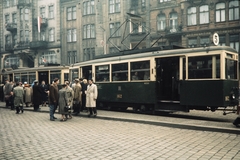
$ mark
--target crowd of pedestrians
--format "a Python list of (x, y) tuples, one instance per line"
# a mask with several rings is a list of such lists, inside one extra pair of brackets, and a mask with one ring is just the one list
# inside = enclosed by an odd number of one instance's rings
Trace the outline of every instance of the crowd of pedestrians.
[(56, 121), (55, 113), (57, 109), (61, 116), (60, 121), (65, 121), (72, 118), (72, 115), (77, 115), (85, 109), (86, 109), (88, 113), (88, 117), (94, 116), (95, 118), (97, 115), (96, 102), (98, 94), (97, 87), (93, 82), (93, 80), (88, 80), (80, 78), (80, 79), (76, 78), (72, 84), (66, 80), (63, 85), (59, 85), (59, 79), (55, 78), (52, 83), (53, 84), (47, 85), (43, 80), (40, 85), (37, 79), (31, 85), (26, 82), (23, 83), (19, 82), (14, 83), (6, 80), (3, 88), (4, 94), (4, 98), (6, 103), (6, 107), (11, 107), (11, 110), (16, 110), (16, 114), (23, 113), (24, 111), (24, 106), (29, 107), (33, 107), (34, 111), (39, 111), (41, 108), (38, 106), (47, 106), (47, 102), (49, 107), (49, 111), (50, 121)]

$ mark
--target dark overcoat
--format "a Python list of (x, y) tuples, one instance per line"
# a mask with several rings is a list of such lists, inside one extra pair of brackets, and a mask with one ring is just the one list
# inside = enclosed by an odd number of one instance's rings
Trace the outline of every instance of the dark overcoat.
[(33, 99), (32, 103), (35, 105), (41, 105), (42, 103), (41, 94), (42, 96), (42, 91), (39, 85), (35, 84), (33, 86)]

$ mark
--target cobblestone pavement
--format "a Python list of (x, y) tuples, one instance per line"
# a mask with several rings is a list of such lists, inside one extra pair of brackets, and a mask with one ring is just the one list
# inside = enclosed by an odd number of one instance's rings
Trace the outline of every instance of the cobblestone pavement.
[[(44, 113), (26, 111), (22, 114), (15, 114), (15, 112), (4, 108), (0, 108), (0, 159), (17, 159), (21, 160), (34, 159), (39, 159), (43, 160), (48, 159), (55, 160), (59, 159), (88, 160), (92, 159), (99, 160), (99, 159), (106, 160), (118, 159), (135, 160), (171, 160), (175, 159), (190, 160), (205, 160), (209, 159), (216, 160), (228, 160), (233, 159), (240, 160), (240, 135), (214, 132), (189, 130), (172, 128), (146, 124), (126, 122), (83, 117), (79, 116), (65, 122), (55, 121), (49, 121), (49, 117), (48, 113)], [(57, 114), (58, 118), (61, 117)]]

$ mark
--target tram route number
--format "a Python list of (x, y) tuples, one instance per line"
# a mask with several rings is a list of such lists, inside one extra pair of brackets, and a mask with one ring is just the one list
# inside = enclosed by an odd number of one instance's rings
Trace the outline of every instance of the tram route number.
[(225, 101), (229, 101), (230, 100), (229, 96), (225, 96)]

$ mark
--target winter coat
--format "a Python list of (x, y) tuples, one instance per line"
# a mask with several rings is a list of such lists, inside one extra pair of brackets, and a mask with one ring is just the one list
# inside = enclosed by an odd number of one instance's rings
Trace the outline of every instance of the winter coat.
[(42, 85), (41, 83), (40, 87), (42, 91), (42, 101), (46, 102), (48, 99), (48, 93), (46, 93), (48, 90), (48, 85)]
[(86, 95), (86, 107), (96, 107), (96, 102), (98, 94), (97, 86), (94, 84), (89, 85), (87, 86)]
[(11, 83), (9, 82), (8, 81), (5, 85), (4, 90), (5, 95), (10, 95), (12, 91), (13, 87)]
[(76, 104), (78, 104), (82, 101), (81, 98), (81, 94), (82, 88), (80, 84), (78, 82), (74, 87), (73, 89), (74, 93), (74, 99), (72, 100), (74, 100)]
[(23, 87), (19, 86), (18, 86), (14, 88), (13, 91), (14, 101), (14, 105), (15, 107), (22, 106), (23, 106), (24, 102), (23, 100), (24, 98), (24, 92)]
[(35, 84), (32, 89), (33, 89), (33, 98), (32, 103), (35, 105), (41, 105), (42, 103), (41, 94), (42, 96), (42, 91), (39, 85)]
[(33, 101), (31, 101), (32, 99), (32, 88), (28, 87), (26, 87), (24, 88), (25, 100), (24, 98), (25, 102), (25, 103), (29, 103)]
[(73, 104), (74, 92), (72, 88), (68, 86), (66, 89), (68, 100), (69, 105), (72, 106), (73, 106)]
[(52, 105), (57, 105), (58, 103), (58, 88), (57, 84), (51, 84), (49, 88), (49, 104)]
[(58, 95), (59, 99), (58, 103), (59, 105), (59, 113), (62, 114), (68, 114), (68, 112), (64, 111), (64, 109), (67, 105), (68, 107), (68, 99), (67, 95), (66, 88), (61, 88), (63, 89), (60, 89)]

